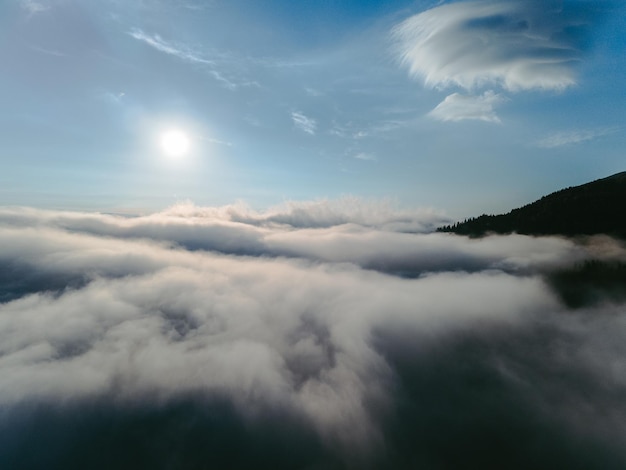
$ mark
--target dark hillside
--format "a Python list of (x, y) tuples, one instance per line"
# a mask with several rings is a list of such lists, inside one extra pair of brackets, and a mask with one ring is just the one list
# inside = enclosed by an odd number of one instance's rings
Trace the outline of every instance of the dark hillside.
[(578, 235), (607, 234), (626, 239), (626, 171), (612, 176), (574, 187), (566, 188), (543, 197), (535, 202), (501, 215), (482, 215), (454, 225), (441, 227), (438, 231), (474, 236), (481, 236), (488, 233), (497, 233), (502, 234), (514, 232), (530, 235), (560, 235), (573, 236)]

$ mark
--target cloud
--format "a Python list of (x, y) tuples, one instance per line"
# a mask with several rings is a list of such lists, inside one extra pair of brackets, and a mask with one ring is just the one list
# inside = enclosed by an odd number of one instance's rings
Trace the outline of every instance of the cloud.
[(57, 50), (50, 49), (44, 48), (37, 46), (31, 46), (31, 49), (37, 52), (51, 56), (58, 57), (67, 57), (67, 54), (64, 53)]
[(30, 15), (33, 15), (49, 10), (51, 6), (32, 0), (20, 0), (20, 4), (22, 8), (26, 10)]
[(135, 39), (140, 41), (148, 45), (161, 52), (171, 55), (188, 62), (201, 64), (214, 65), (213, 61), (204, 58), (197, 53), (184, 46), (174, 44), (163, 39), (158, 34), (150, 35), (137, 28), (133, 28), (128, 34)]
[(311, 135), (315, 135), (317, 126), (316, 120), (306, 116), (300, 112), (292, 112), (291, 116), (295, 126), (304, 132)]
[(616, 132), (620, 129), (616, 127), (605, 127), (607, 128), (583, 129), (559, 132), (553, 134), (538, 141), (536, 145), (539, 147), (548, 149), (579, 144), (588, 141), (596, 139)]
[(107, 467), (194, 468), (210, 462), (223, 468), (402, 468), (408, 462), (427, 462), (430, 467), (568, 468), (577, 466), (621, 468), (626, 461), (623, 419), (626, 370), (623, 305), (609, 302), (570, 311), (547, 284), (543, 274), (590, 259), (626, 260), (624, 247), (607, 239), (589, 239), (585, 246), (566, 239), (514, 235), (471, 239), (430, 231), (440, 215), (430, 211), (399, 211), (387, 205), (348, 200), (291, 203), (259, 213), (242, 205), (218, 207), (176, 206), (160, 213), (135, 217), (17, 208), (0, 208), (0, 466), (26, 458), (35, 465)]
[(236, 83), (227, 78), (221, 73), (215, 70), (213, 70), (209, 72), (215, 79), (215, 80), (219, 82), (225, 87), (231, 90), (233, 90), (237, 89), (239, 85)]
[(208, 1), (201, 3), (194, 3), (192, 2), (188, 3), (184, 3), (180, 6), (183, 8), (194, 11), (202, 11), (207, 9), (212, 8), (215, 6), (215, 2), (212, 0), (208, 0)]
[(495, 111), (495, 107), (506, 101), (505, 97), (492, 91), (488, 91), (483, 94), (478, 96), (470, 96), (454, 93), (448, 96), (428, 114), (436, 120), (445, 121), (479, 120), (489, 122), (500, 123), (500, 120)]
[(124, 92), (120, 92), (106, 91), (101, 94), (101, 95), (103, 99), (113, 104), (117, 105), (121, 104), (125, 101), (126, 93)]
[[(160, 52), (170, 55), (189, 63), (204, 67), (205, 72), (224, 87), (232, 91), (244, 87), (259, 87), (258, 81), (248, 80), (233, 79), (222, 71), (216, 69), (219, 60), (210, 59), (206, 56), (188, 45), (166, 40), (157, 34), (151, 35), (138, 28), (134, 28), (127, 34), (135, 39), (146, 44)], [(224, 60), (224, 54), (220, 59)]]
[(324, 96), (324, 92), (321, 91), (317, 89), (309, 87), (305, 87), (304, 90), (307, 94), (313, 97), (317, 97)]
[[(560, 265), (563, 259), (573, 262), (585, 260), (585, 252), (570, 242), (556, 238), (535, 238), (516, 235), (473, 240), (433, 232), (434, 228), (450, 222), (448, 218), (432, 210), (396, 211), (386, 202), (365, 202), (350, 197), (335, 201), (291, 202), (264, 212), (256, 212), (243, 205), (204, 208), (182, 203), (163, 212), (140, 217), (126, 218), (108, 215), (9, 209), (0, 211), (0, 221), (15, 227), (30, 226), (131, 240), (145, 239), (193, 250), (203, 250), (229, 255), (284, 257), (321, 262), (349, 263), (368, 269), (414, 278), (429, 272), (499, 269), (509, 272), (526, 272)], [(40, 255), (33, 249), (27, 257)]]
[(584, 5), (572, 6), (549, 0), (545, 2), (529, 0), (519, 1), (486, 1), (457, 2), (436, 7), (411, 17), (396, 26), (392, 33), (396, 43), (396, 52), (402, 64), (408, 68), (411, 75), (422, 80), (429, 87), (442, 87), (457, 86), (469, 90), (485, 87), (500, 87), (510, 91), (539, 89), (548, 90), (562, 90), (576, 83), (575, 67), (582, 59), (582, 47), (586, 25), (589, 21), (589, 13), (585, 12)]
[(377, 157), (374, 155), (369, 153), (361, 152), (357, 154), (353, 157), (356, 159), (367, 161), (377, 161)]

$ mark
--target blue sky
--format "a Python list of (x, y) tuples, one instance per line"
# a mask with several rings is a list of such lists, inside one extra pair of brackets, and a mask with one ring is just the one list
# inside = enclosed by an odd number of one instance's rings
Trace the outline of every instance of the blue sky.
[[(0, 4), (0, 142), (0, 204), (110, 211), (153, 211), (187, 199), (199, 205), (220, 205), (242, 200), (259, 209), (287, 201), (354, 196), (370, 199), (388, 199), (404, 207), (433, 207), (456, 217), (506, 211), (562, 187), (579, 184), (624, 170), (626, 87), (626, 10), (622, 2), (562, 1), (302, 1), (10, 0)], [(189, 138), (190, 150), (176, 158), (164, 151), (159, 142), (168, 129), (177, 129)]]

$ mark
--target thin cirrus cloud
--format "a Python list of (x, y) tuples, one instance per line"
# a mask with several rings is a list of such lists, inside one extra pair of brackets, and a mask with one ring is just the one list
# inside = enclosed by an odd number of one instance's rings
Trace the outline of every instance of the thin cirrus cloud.
[(26, 10), (29, 14), (33, 15), (49, 10), (51, 6), (32, 0), (20, 0), (20, 4), (22, 8)]
[(558, 132), (548, 136), (540, 140), (535, 144), (539, 147), (548, 149), (574, 145), (589, 141), (618, 132), (618, 127), (605, 127), (607, 128), (586, 129), (582, 129)]
[(376, 155), (369, 153), (363, 152), (361, 152), (353, 156), (356, 159), (366, 161), (377, 161), (377, 159)]
[(31, 50), (35, 51), (42, 54), (45, 54), (50, 56), (62, 58), (63, 57), (67, 57), (67, 54), (64, 53), (54, 49), (50, 49), (42, 47), (36, 46), (31, 46)]
[[(208, 461), (230, 468), (402, 468), (406, 462), (426, 459), (438, 468), (458, 468), (455, 452), (496, 440), (508, 451), (497, 458), (506, 468), (532, 468), (539, 457), (547, 468), (571, 468), (583, 460), (591, 467), (622, 468), (626, 459), (623, 420), (606, 420), (623, 412), (625, 353), (623, 305), (602, 304), (577, 311), (567, 309), (549, 288), (542, 275), (561, 265), (572, 265), (609, 248), (624, 260), (624, 248), (606, 240), (579, 246), (566, 239), (514, 235), (474, 239), (439, 233), (406, 233), (406, 228), (430, 223), (436, 214), (393, 211), (385, 206), (345, 200), (335, 204), (324, 202), (297, 203), (261, 213), (240, 206), (212, 207), (178, 206), (162, 213), (133, 217), (15, 208), (0, 208), (0, 389), (0, 464), (7, 467), (30, 448), (34, 458), (61, 468), (64, 456), (74, 455), (75, 442), (97, 441), (109, 467), (124, 468), (130, 461), (156, 462), (151, 468), (198, 468)], [(463, 456), (465, 466), (489, 468), (483, 451)], [(410, 266), (422, 275), (408, 277), (405, 268), (390, 276), (389, 266)], [(585, 423), (572, 434), (572, 423)], [(138, 445), (128, 455), (129, 442)]]
[(300, 112), (295, 111), (291, 113), (291, 117), (293, 122), (296, 127), (306, 133), (311, 135), (315, 135), (317, 127), (317, 123), (315, 119), (308, 117)]
[(186, 47), (174, 44), (163, 39), (158, 34), (150, 35), (137, 28), (133, 28), (128, 34), (135, 39), (145, 43), (146, 44), (161, 52), (178, 57), (180, 59), (193, 63), (213, 65), (213, 61), (203, 58), (202, 56)]
[(492, 91), (488, 91), (483, 94), (478, 96), (464, 95), (458, 93), (454, 93), (448, 96), (435, 108), (428, 115), (436, 120), (445, 121), (452, 121), (475, 120), (497, 123), (501, 122), (495, 111), (496, 106), (500, 105), (508, 99)]
[(138, 28), (133, 28), (128, 34), (135, 39), (144, 43), (160, 52), (170, 55), (189, 63), (206, 67), (205, 71), (216, 81), (226, 88), (232, 91), (237, 89), (241, 86), (258, 86), (257, 82), (246, 80), (234, 80), (222, 72), (216, 69), (217, 63), (213, 60), (207, 58), (197, 51), (187, 45), (165, 40), (158, 34), (151, 35)]
[[(552, 1), (542, 2), (531, 0), (503, 1), (486, 0), (453, 3), (436, 7), (406, 19), (392, 30), (396, 54), (403, 66), (407, 67), (411, 76), (422, 80), (426, 87), (440, 89), (456, 87), (471, 91), (483, 88), (500, 88), (509, 92), (528, 90), (562, 90), (576, 84), (576, 66), (583, 58), (582, 40), (589, 17), (582, 6), (573, 12)], [(474, 109), (486, 104), (486, 96), (465, 99), (464, 106), (455, 107), (461, 100), (461, 95), (451, 95), (430, 114), (435, 118), (448, 121), (468, 119), (478, 119), (490, 122), (500, 122), (492, 108), (474, 117), (466, 113), (467, 107), (473, 104)]]

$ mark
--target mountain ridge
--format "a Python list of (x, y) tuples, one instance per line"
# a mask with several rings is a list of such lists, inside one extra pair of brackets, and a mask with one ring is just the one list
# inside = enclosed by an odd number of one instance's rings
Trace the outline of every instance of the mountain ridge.
[(437, 231), (477, 237), (492, 233), (500, 234), (515, 233), (530, 235), (557, 235), (570, 236), (604, 234), (612, 235), (621, 238), (626, 238), (626, 217), (621, 215), (626, 213), (626, 170), (612, 175), (577, 186), (573, 186), (558, 190), (524, 206), (512, 210), (506, 214), (492, 215), (485, 214), (451, 225), (439, 227)]

